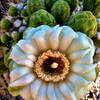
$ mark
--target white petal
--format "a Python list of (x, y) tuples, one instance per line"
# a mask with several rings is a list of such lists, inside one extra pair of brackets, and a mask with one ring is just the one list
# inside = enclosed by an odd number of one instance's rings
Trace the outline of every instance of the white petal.
[(37, 95), (40, 87), (42, 83), (41, 80), (36, 80), (32, 83), (31, 88), (31, 93), (34, 100), (36, 100)]
[(32, 54), (37, 55), (38, 51), (37, 50), (32, 43), (32, 41), (30, 40), (20, 40), (17, 44), (21, 49), (23, 51), (28, 54)]
[(75, 94), (78, 99), (79, 100), (86, 95), (89, 91), (88, 90), (88, 86), (83, 87), (81, 89), (77, 90), (76, 89), (76, 94)]
[(78, 51), (70, 54), (68, 57), (68, 59), (75, 62), (77, 60), (79, 60), (84, 57), (89, 53), (91, 49), (84, 49), (79, 51)]
[(74, 95), (72, 91), (71, 93), (71, 91), (67, 85), (65, 84), (67, 83), (62, 82), (61, 84), (60, 82), (59, 88), (62, 93), (66, 98), (66, 100), (77, 100)]
[(38, 96), (37, 94), (37, 99), (35, 100), (48, 100), (47, 98), (47, 94), (46, 90), (47, 92), (47, 88), (46, 84), (42, 84), (39, 89)]
[(31, 86), (29, 85), (23, 89), (20, 93), (21, 96), (26, 100), (33, 100), (31, 94), (32, 96), (31, 91)]
[(55, 92), (57, 99), (58, 100), (65, 100), (64, 96), (62, 94), (59, 89), (60, 88), (55, 87)]
[(36, 40), (36, 43), (38, 47), (40, 50), (41, 52), (41, 50), (44, 51), (48, 49), (47, 43), (45, 42), (47, 42), (46, 39), (45, 34), (46, 30), (40, 30), (42, 31), (37, 31), (35, 34), (32, 38), (35, 42)]
[(84, 78), (79, 75), (74, 74), (70, 74), (70, 76), (68, 78), (70, 82), (74, 85), (76, 89), (79, 89), (83, 87), (84, 86), (88, 85), (89, 83), (90, 82), (84, 79)]
[(83, 78), (89, 81), (94, 81), (96, 78), (96, 74), (95, 69), (93, 69), (88, 72), (81, 74), (83, 73), (79, 74), (83, 77), (85, 77)]
[(89, 53), (84, 57), (79, 59), (80, 60), (75, 61), (75, 64), (92, 64), (93, 62), (93, 57), (95, 49), (94, 46)]
[(61, 33), (63, 34), (63, 38), (62, 39), (59, 46), (59, 50), (63, 52), (66, 51), (66, 50), (71, 43), (73, 39), (77, 38), (78, 36), (71, 28), (67, 26), (63, 26), (62, 32)]
[(89, 39), (86, 35), (79, 32), (77, 32), (78, 36), (78, 38), (74, 39), (70, 46), (69, 47), (67, 51), (67, 54), (70, 54), (77, 51), (89, 48), (92, 48), (93, 47), (93, 43), (92, 40)]
[[(33, 61), (35, 60), (35, 57), (32, 55), (28, 54), (24, 54), (17, 45), (15, 46), (14, 46), (9, 57), (9, 58), (13, 60), (16, 62), (16, 63), (21, 64), (17, 62), (20, 62), (20, 60), (25, 60), (23, 59)], [(33, 63), (33, 62), (32, 61), (32, 63)]]
[(28, 68), (24, 67), (20, 67), (18, 68), (17, 68), (10, 72), (10, 79), (12, 83), (14, 81), (26, 74), (32, 71)]
[(54, 30), (53, 31), (49, 39), (49, 42), (52, 49), (54, 50), (58, 49), (59, 43), (59, 37), (61, 30), (62, 32), (62, 27), (59, 28)]
[(49, 83), (47, 92), (49, 100), (57, 100), (54, 89), (54, 85), (51, 83)]
[(18, 64), (24, 65), (30, 68), (32, 68), (34, 64), (33, 63), (32, 61), (24, 59), (17, 61), (17, 65)]
[(93, 69), (97, 66), (97, 64), (93, 64), (83, 65), (79, 64), (75, 64), (71, 66), (72, 71), (75, 72), (84, 73), (89, 71)]
[(35, 78), (36, 77), (32, 74), (34, 73), (30, 74), (27, 74), (22, 77), (19, 79), (15, 81), (10, 84), (10, 87), (16, 87), (21, 86), (25, 86), (31, 83)]
[(27, 29), (24, 33), (23, 36), (24, 39), (30, 39), (33, 35), (36, 30), (36, 28), (30, 27), (28, 28)]

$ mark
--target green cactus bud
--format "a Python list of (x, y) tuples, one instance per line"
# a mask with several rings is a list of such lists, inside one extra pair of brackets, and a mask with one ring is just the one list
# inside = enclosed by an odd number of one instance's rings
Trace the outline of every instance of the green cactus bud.
[(83, 0), (83, 10), (86, 11), (86, 10), (93, 11), (94, 6), (95, 2), (95, 0)]
[(2, 34), (0, 38), (1, 38), (1, 42), (5, 44), (7, 44), (11, 39), (8, 35), (4, 34)]
[(28, 25), (29, 21), (29, 17), (27, 17), (29, 16), (25, 17), (25, 21)]
[(78, 0), (64, 0), (67, 1), (71, 9), (71, 13), (72, 11), (73, 13), (74, 9), (75, 11), (78, 5)]
[(12, 27), (12, 26), (11, 22), (7, 19), (2, 19), (0, 23), (0, 27), (5, 31), (6, 31), (10, 30), (8, 29)]
[(67, 2), (63, 0), (59, 0), (55, 2), (51, 9), (51, 13), (56, 19), (57, 23), (62, 25), (63, 24), (64, 24), (70, 15), (70, 8)]
[(8, 9), (8, 14), (11, 16), (16, 16), (18, 13), (18, 11), (16, 7), (12, 6)]
[(15, 33), (13, 36), (13, 40), (16, 41), (20, 40), (22, 36), (22, 33)]
[(50, 12), (53, 5), (57, 0), (45, 0), (45, 4), (47, 11), (49, 11)]
[(26, 9), (22, 9), (24, 10), (21, 10), (21, 16), (27, 16), (27, 14)]
[(73, 17), (68, 23), (68, 25), (74, 29), (75, 31), (79, 31), (84, 33), (90, 37), (92, 37), (96, 34), (97, 28), (97, 22), (95, 16), (89, 11), (84, 11), (79, 13), (78, 13), (74, 16)]
[(4, 63), (7, 68), (8, 68), (8, 66), (11, 60), (9, 58), (10, 51), (8, 50), (6, 50), (4, 54)]
[(29, 25), (33, 27), (36, 27), (40, 25), (47, 25), (51, 26), (51, 27), (56, 25), (56, 23), (55, 19), (51, 14), (46, 11), (42, 9), (34, 13), (33, 14), (30, 19), (29, 21)]
[(84, 11), (88, 10), (92, 12), (95, 16), (100, 18), (100, 0), (83, 0), (83, 9)]
[(43, 2), (40, 0), (28, 0), (27, 7), (26, 5), (26, 10), (29, 16), (35, 12), (41, 9), (44, 9), (45, 8)]
[(0, 75), (8, 71), (8, 67), (7, 69), (5, 65), (4, 66), (4, 61), (3, 57), (1, 58), (0, 59)]

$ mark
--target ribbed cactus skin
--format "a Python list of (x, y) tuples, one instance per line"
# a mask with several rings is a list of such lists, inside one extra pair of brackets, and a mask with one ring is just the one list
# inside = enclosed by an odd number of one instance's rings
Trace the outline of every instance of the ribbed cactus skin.
[(45, 0), (45, 4), (47, 11), (49, 11), (50, 12), (53, 5), (57, 0)]
[(28, 0), (28, 2), (26, 8), (27, 12), (29, 16), (35, 12), (36, 11), (41, 10), (39, 9), (44, 9), (45, 8), (43, 2), (40, 0)]
[(29, 25), (33, 27), (36, 27), (40, 25), (48, 25), (52, 27), (56, 25), (56, 22), (54, 17), (49, 13), (45, 10), (41, 9), (41, 10), (36, 11), (38, 12), (33, 13), (33, 14), (30, 19), (29, 21)]
[(90, 11), (97, 17), (100, 17), (100, 16), (98, 16), (98, 13), (100, 13), (100, 0), (83, 0), (83, 9), (84, 11), (89, 10)]
[(63, 24), (64, 24), (69, 17), (70, 15), (70, 7), (68, 3), (66, 1), (62, 0), (59, 0), (55, 2), (51, 9), (51, 13), (56, 19), (57, 23), (62, 25)]
[(72, 27), (77, 33), (77, 31), (85, 33), (87, 36), (92, 37), (96, 34), (97, 28), (97, 22), (95, 16), (89, 11), (84, 11), (79, 13), (78, 13), (74, 16), (73, 17), (68, 23), (69, 26)]
[(71, 10), (72, 13), (75, 9), (76, 10), (77, 7), (79, 2), (78, 0), (64, 0), (67, 1), (70, 6)]

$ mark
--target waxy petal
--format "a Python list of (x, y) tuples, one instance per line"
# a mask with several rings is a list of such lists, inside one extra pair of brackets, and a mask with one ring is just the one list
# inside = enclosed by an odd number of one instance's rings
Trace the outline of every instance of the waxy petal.
[(84, 79), (84, 78), (79, 75), (73, 73), (72, 72), (68, 78), (71, 83), (75, 86), (76, 90), (82, 88), (84, 86), (88, 85), (89, 83), (90, 82)]
[(33, 45), (31, 40), (20, 40), (17, 44), (21, 49), (23, 51), (28, 54), (32, 54), (37, 55), (38, 54), (38, 50), (33, 46), (35, 45)]
[(31, 86), (30, 85), (26, 87), (20, 92), (20, 95), (26, 100), (33, 100), (32, 97), (31, 91), (29, 90), (31, 90)]
[(35, 78), (34, 74), (32, 73), (28, 74), (27, 74), (22, 77), (19, 79), (11, 83), (9, 86), (12, 87), (25, 86), (31, 83)]
[(74, 95), (66, 84), (67, 83), (62, 82), (64, 83), (60, 83), (59, 88), (62, 93), (66, 98), (66, 100), (77, 100), (75, 96)]
[(49, 39), (49, 41), (50, 45), (53, 50), (57, 50), (59, 45), (59, 37), (61, 30), (62, 32), (62, 27), (58, 28), (54, 30), (53, 31)]
[(65, 100), (64, 96), (63, 96), (58, 87), (55, 87), (55, 94), (57, 98), (57, 100)]
[(47, 92), (49, 100), (57, 100), (55, 93), (54, 86), (52, 83), (49, 83)]
[(73, 40), (73, 41), (66, 52), (68, 55), (74, 52), (85, 49), (92, 48), (93, 47), (93, 43), (86, 35), (79, 32), (77, 32), (78, 36), (79, 37)]
[(35, 100), (48, 100), (47, 97), (47, 91), (46, 93), (47, 89), (47, 86), (44, 82), (44, 85), (43, 83), (39, 89), (38, 96), (37, 94), (37, 99)]
[(78, 36), (71, 28), (67, 26), (63, 26), (62, 32), (61, 33), (63, 36), (60, 42), (59, 49), (59, 50), (63, 52), (66, 51), (66, 50), (69, 46), (71, 44), (72, 40), (78, 37)]
[(75, 72), (80, 73), (84, 73), (89, 71), (93, 69), (97, 66), (97, 64), (93, 64), (85, 65), (77, 64), (75, 64), (71, 66), (72, 71)]
[(42, 83), (42, 81), (40, 80), (36, 80), (32, 83), (31, 88), (31, 93), (34, 100), (36, 100), (39, 89)]
[(36, 43), (40, 51), (42, 50), (43, 51), (47, 50), (48, 48), (46, 41), (45, 30), (40, 30), (42, 31), (37, 31), (33, 37), (32, 38), (35, 42), (36, 40)]
[(18, 68), (17, 68), (10, 72), (10, 81), (12, 82), (20, 78), (24, 75), (31, 72), (32, 71), (28, 68), (24, 67), (20, 67)]

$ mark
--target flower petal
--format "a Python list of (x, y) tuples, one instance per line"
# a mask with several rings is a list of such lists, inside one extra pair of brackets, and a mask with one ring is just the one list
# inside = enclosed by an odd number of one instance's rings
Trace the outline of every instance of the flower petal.
[(59, 37), (61, 30), (62, 32), (62, 27), (60, 27), (54, 30), (53, 31), (49, 39), (49, 42), (52, 49), (54, 50), (58, 49), (59, 43)]
[(79, 60), (84, 57), (89, 53), (91, 49), (84, 49), (73, 53), (68, 56), (68, 59), (75, 62), (77, 60)]
[(34, 73), (30, 74), (27, 74), (22, 77), (19, 79), (11, 83), (9, 86), (12, 87), (25, 86), (31, 83), (35, 78), (36, 77), (32, 74)]
[(67, 54), (70, 54), (77, 51), (89, 48), (92, 48), (93, 47), (93, 43), (86, 35), (81, 33), (82, 32), (77, 32), (78, 36), (78, 38), (74, 39), (70, 46), (69, 47), (67, 51)]
[(36, 28), (30, 27), (28, 28), (27, 29), (24, 33), (23, 36), (24, 39), (30, 39), (33, 35), (36, 30)]
[(89, 81), (94, 81), (96, 78), (96, 74), (95, 69), (93, 69), (88, 72), (79, 74), (83, 77), (85, 77), (83, 78)]
[(54, 89), (54, 85), (51, 83), (49, 83), (47, 92), (49, 100), (57, 100)]
[(75, 72), (79, 73), (83, 73), (87, 72), (91, 70), (97, 66), (97, 64), (93, 64), (83, 65), (79, 64), (75, 64), (71, 66), (72, 71)]
[(61, 92), (60, 92), (59, 88), (55, 87), (55, 94), (57, 98), (57, 100), (65, 100), (65, 99)]
[(80, 75), (74, 74), (71, 73), (68, 78), (70, 82), (74, 85), (76, 89), (79, 89), (83, 87), (84, 86), (88, 85), (89, 83), (90, 82), (86, 80), (82, 77)]
[(43, 51), (47, 50), (48, 48), (46, 41), (46, 37), (45, 34), (46, 36), (45, 32), (46, 34), (45, 30), (40, 30), (42, 31), (37, 31), (32, 38), (35, 42), (36, 40), (36, 43), (40, 51), (42, 50)]
[(67, 26), (63, 26), (62, 32), (61, 33), (63, 34), (63, 38), (62, 39), (59, 46), (59, 50), (63, 52), (66, 51), (66, 50), (71, 43), (73, 39), (77, 38), (78, 36), (71, 28)]
[(23, 89), (20, 93), (21, 96), (26, 100), (33, 100), (31, 94), (32, 96), (30, 89), (31, 91), (31, 86), (29, 85)]
[(81, 89), (76, 90), (76, 94), (75, 94), (78, 99), (79, 100), (86, 95), (89, 91), (88, 90), (88, 86), (84, 86), (86, 87), (82, 87)]
[(36, 80), (32, 83), (31, 88), (31, 93), (34, 100), (36, 100), (37, 95), (40, 87), (42, 83), (42, 81), (40, 80)]
[[(25, 60), (31, 63), (27, 65), (29, 65), (33, 66), (33, 62), (31, 62), (35, 60), (34, 56), (29, 54), (25, 54), (21, 51), (17, 45), (15, 46), (14, 46), (9, 57), (9, 59), (11, 59), (15, 61), (16, 63), (20, 64), (22, 63), (20, 63), (22, 59), (24, 61)], [(25, 64), (27, 67), (26, 63)], [(23, 61), (23, 63), (24, 63), (24, 62)]]
[(16, 80), (26, 74), (32, 71), (28, 68), (24, 67), (20, 67), (18, 68), (17, 68), (10, 72), (10, 81), (12, 82)]
[(32, 54), (37, 55), (38, 51), (37, 50), (32, 43), (32, 41), (30, 40), (20, 40), (17, 44), (21, 49), (23, 51), (28, 54)]
[(47, 95), (46, 90), (47, 92), (47, 87), (45, 83), (44, 84), (40, 86), (39, 91), (37, 97), (37, 99), (35, 100), (48, 100), (47, 97), (46, 93)]
[(75, 64), (92, 64), (93, 62), (93, 56), (95, 51), (95, 47), (94, 46), (91, 50), (85, 57), (81, 58), (80, 59), (75, 61)]
[(74, 95), (69, 88), (66, 83), (62, 82), (61, 84), (60, 82), (59, 88), (62, 93), (66, 98), (66, 100), (77, 100)]

